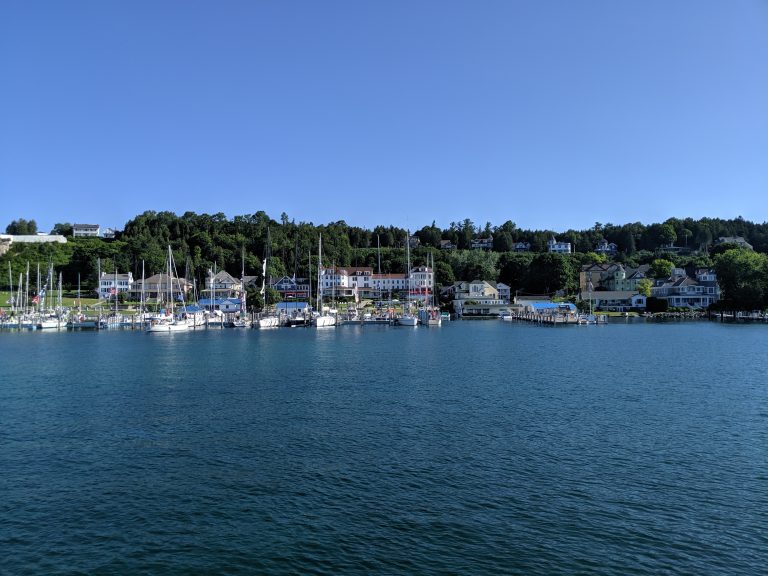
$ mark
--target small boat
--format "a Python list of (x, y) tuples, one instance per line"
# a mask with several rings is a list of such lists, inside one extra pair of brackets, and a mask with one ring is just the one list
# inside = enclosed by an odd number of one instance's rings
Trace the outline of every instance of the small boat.
[(256, 322), (256, 326), (261, 329), (271, 328), (275, 328), (279, 327), (280, 323), (280, 318), (276, 315), (270, 315), (259, 318)]
[(232, 326), (235, 328), (249, 328), (253, 325), (252, 324), (251, 320), (243, 317), (239, 318), (237, 318), (232, 322)]

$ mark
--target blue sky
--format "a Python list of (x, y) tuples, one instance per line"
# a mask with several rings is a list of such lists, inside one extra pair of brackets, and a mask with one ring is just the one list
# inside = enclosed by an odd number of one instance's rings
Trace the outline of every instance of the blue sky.
[(340, 220), (366, 228), (381, 224), (418, 228), (434, 221), (442, 228), (468, 217), (477, 224), (512, 222), (525, 229), (589, 228), (595, 223), (656, 222), (671, 217), (741, 217), (766, 222), (768, 179), (768, 2), (761, 0), (614, 0), (352, 1), (51, 1), (6, 0), (0, 4), (0, 229), (16, 218), (34, 218), (44, 230), (59, 222), (86, 222), (121, 228), (128, 219), (148, 209), (249, 215), (259, 210), (317, 224)]

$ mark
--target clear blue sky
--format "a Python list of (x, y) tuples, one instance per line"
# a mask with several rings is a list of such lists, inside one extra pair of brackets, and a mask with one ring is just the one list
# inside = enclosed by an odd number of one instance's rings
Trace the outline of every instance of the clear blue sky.
[(262, 210), (278, 220), (283, 211), (292, 219), (320, 224), (343, 219), (352, 225), (442, 226), (468, 218), (480, 225), (511, 220), (526, 229), (590, 228), (594, 223), (657, 222), (669, 217), (740, 216), (760, 223), (768, 219), (768, 3), (764, 0), (552, 0), (224, 1), (55, 1), (5, 0), (0, 3), (0, 229), (16, 218), (34, 218), (45, 231), (58, 222), (85, 222), (121, 228), (128, 219), (146, 210), (246, 214)]

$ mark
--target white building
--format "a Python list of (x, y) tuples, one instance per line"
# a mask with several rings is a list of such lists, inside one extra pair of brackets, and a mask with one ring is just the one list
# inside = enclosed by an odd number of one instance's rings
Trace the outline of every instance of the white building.
[(694, 273), (694, 277), (688, 276), (683, 269), (675, 268), (671, 276), (664, 280), (657, 280), (655, 285), (651, 289), (651, 296), (667, 301), (669, 307), (703, 309), (720, 300), (721, 292), (714, 270), (705, 268), (697, 269)]
[(0, 234), (0, 256), (4, 255), (10, 248), (13, 243), (67, 243), (67, 239), (62, 235), (41, 234), (29, 235), (14, 235)]
[(548, 252), (553, 253), (572, 253), (571, 242), (558, 242), (553, 235), (547, 244), (548, 248)]
[(124, 274), (119, 274), (102, 272), (101, 277), (99, 281), (98, 292), (99, 299), (110, 299), (121, 293), (126, 293), (132, 289), (134, 280), (131, 272)]
[(477, 315), (481, 316), (498, 315), (504, 312), (509, 312), (509, 301), (500, 298), (499, 292), (496, 283), (482, 280), (475, 280), (471, 282), (462, 281), (454, 283), (453, 290), (453, 303), (454, 311), (459, 315)]
[(407, 292), (410, 286), (411, 294), (431, 295), (434, 288), (434, 274), (431, 268), (424, 266), (412, 268), (409, 283), (405, 274), (374, 274), (371, 267), (346, 267), (324, 268), (321, 274), (321, 284), (324, 295), (328, 296), (370, 298), (379, 298), (385, 295)]
[(99, 237), (100, 233), (100, 226), (97, 224), (73, 224), (73, 237)]

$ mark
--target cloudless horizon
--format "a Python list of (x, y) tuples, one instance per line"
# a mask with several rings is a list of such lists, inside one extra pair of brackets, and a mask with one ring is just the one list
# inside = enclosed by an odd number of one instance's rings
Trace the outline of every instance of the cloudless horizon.
[(765, 223), (768, 186), (768, 2), (757, 0), (512, 1), (272, 2), (243, 1), (31, 2), (9, 0), (0, 4), (0, 229), (18, 218), (35, 219), (44, 232), (58, 222), (92, 223), (122, 229), (126, 221), (147, 210), (244, 215), (262, 210), (278, 221), (283, 211), (292, 220), (321, 224), (341, 220), (356, 226), (393, 225), (416, 229), (435, 221), (442, 228), (469, 217), (478, 226), (512, 221), (525, 229), (586, 229), (595, 223), (660, 222), (672, 217), (738, 217)]

